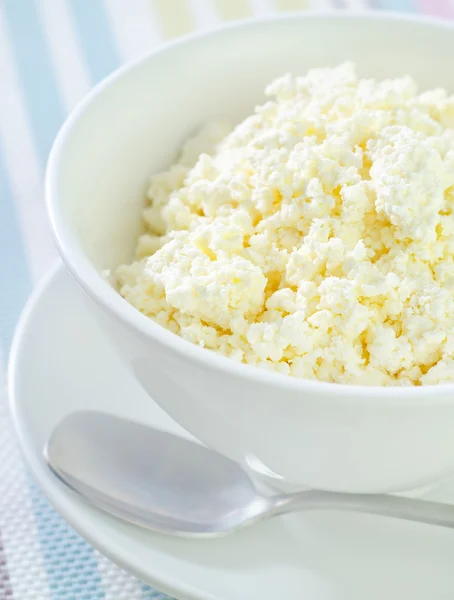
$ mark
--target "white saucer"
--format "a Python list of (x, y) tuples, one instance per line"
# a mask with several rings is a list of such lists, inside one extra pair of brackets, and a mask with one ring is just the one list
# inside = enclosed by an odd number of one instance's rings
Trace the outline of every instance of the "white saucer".
[[(454, 593), (454, 531), (361, 515), (310, 513), (289, 516), (264, 523), (224, 539), (198, 542), (163, 537), (124, 523), (89, 507), (68, 491), (47, 470), (41, 456), (41, 449), (48, 434), (59, 419), (75, 409), (88, 408), (108, 410), (113, 413), (127, 415), (165, 429), (180, 430), (145, 394), (131, 379), (101, 334), (85, 307), (81, 292), (61, 267), (49, 275), (30, 300), (17, 332), (12, 355), (10, 378), (13, 417), (23, 450), (32, 472), (54, 506), (80, 534), (99, 550), (121, 566), (155, 587), (181, 599), (202, 600), (275, 600), (282, 597), (291, 600), (401, 600), (453, 599)], [(431, 491), (430, 496), (442, 500), (454, 499), (454, 484), (452, 480)]]

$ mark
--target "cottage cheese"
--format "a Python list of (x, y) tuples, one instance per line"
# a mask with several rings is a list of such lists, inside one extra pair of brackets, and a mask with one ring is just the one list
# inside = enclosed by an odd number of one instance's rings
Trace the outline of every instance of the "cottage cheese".
[(283, 76), (267, 86), (268, 101), (232, 131), (220, 124), (207, 126), (197, 138), (186, 144), (176, 165), (151, 178), (144, 215), (146, 232), (138, 241), (137, 262), (117, 268), (116, 276), (120, 293), (144, 314), (185, 339), (240, 361), (298, 377), (350, 384), (385, 385), (415, 385), (454, 382), (454, 99), (440, 89), (419, 94), (411, 77), (381, 81), (358, 79), (352, 63), (332, 69), (315, 69), (303, 77)]

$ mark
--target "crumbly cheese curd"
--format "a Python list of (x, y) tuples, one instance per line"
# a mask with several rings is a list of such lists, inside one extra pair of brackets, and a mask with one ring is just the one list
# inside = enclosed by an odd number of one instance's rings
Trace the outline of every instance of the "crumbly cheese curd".
[(239, 361), (297, 377), (349, 384), (382, 385), (415, 385), (454, 382), (454, 98), (441, 89), (419, 93), (411, 77), (380, 81), (358, 78), (354, 65), (348, 62), (334, 69), (313, 69), (304, 76), (284, 75), (266, 87), (267, 101), (233, 130), (222, 124), (209, 124), (183, 147), (177, 164), (151, 178), (144, 213), (145, 232), (138, 241), (136, 262), (118, 267), (115, 274), (118, 289), (124, 298), (145, 315), (185, 339)]

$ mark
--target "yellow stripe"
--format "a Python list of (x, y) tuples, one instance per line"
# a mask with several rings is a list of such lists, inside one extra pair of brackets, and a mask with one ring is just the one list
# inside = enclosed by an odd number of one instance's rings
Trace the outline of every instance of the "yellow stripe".
[(193, 31), (195, 26), (193, 16), (187, 4), (186, 0), (152, 0), (153, 6), (159, 21), (160, 27), (164, 37), (168, 39), (180, 36)]
[(276, 7), (280, 10), (288, 11), (295, 10), (301, 10), (307, 8), (307, 0), (275, 0)]
[(248, 0), (216, 0), (216, 4), (220, 15), (223, 20), (232, 20), (244, 18), (251, 16), (251, 8), (250, 4)]

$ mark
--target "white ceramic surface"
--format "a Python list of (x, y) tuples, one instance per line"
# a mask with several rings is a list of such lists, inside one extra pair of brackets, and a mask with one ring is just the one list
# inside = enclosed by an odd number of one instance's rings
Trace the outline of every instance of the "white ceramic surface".
[[(226, 116), (235, 122), (263, 99), (262, 89), (274, 76), (287, 71), (303, 73), (310, 67), (337, 64), (348, 59), (358, 62), (360, 75), (383, 77), (411, 73), (422, 87), (444, 86), (454, 92), (454, 71), (448, 64), (454, 53), (454, 24), (422, 18), (374, 13), (354, 16), (340, 12), (335, 15), (318, 16), (310, 14), (244, 23), (213, 33), (187, 38), (120, 70), (92, 92), (66, 123), (51, 153), (47, 181), (47, 198), (52, 227), (63, 259), (82, 286), (93, 313), (137, 379), (164, 410), (200, 440), (237, 460), (251, 454), (265, 468), (291, 483), (332, 490), (369, 492), (396, 491), (425, 485), (454, 470), (454, 385), (419, 388), (366, 388), (297, 380), (238, 364), (193, 345), (153, 323), (129, 305), (100, 277), (100, 270), (130, 259), (140, 224), (140, 211), (148, 175), (170, 163), (182, 141), (198, 126), (209, 119)], [(123, 409), (134, 410), (133, 402), (127, 399)]]
[[(133, 380), (112, 349), (84, 304), (80, 289), (61, 267), (52, 273), (36, 291), (24, 314), (14, 342), (10, 367), (11, 405), (14, 422), (27, 462), (34, 476), (54, 506), (82, 536), (117, 563), (149, 583), (181, 600), (275, 600), (280, 597), (289, 600), (399, 600), (452, 600), (454, 589), (454, 531), (368, 516), (337, 513), (311, 513), (291, 515), (256, 526), (224, 539), (200, 542), (162, 537), (121, 522), (86, 505), (55, 479), (47, 469), (41, 457), (42, 446), (53, 426), (64, 416), (75, 410), (91, 408), (128, 416), (174, 432), (182, 431), (147, 395)], [(454, 480), (428, 494), (434, 499), (454, 502)]]

